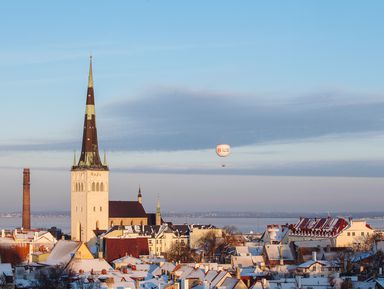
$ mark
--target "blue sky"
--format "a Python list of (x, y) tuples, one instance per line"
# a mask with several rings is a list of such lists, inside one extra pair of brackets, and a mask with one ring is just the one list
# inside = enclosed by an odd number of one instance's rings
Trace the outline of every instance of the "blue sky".
[[(379, 205), (384, 199), (381, 192), (384, 172), (384, 137), (383, 133), (384, 89), (384, 41), (382, 37), (384, 4), (380, 1), (117, 1), (110, 2), (91, 1), (56, 3), (49, 1), (14, 1), (0, 4), (0, 95), (2, 102), (0, 109), (0, 181), (4, 184), (1, 194), (11, 202), (0, 206), (0, 210), (18, 210), (22, 167), (31, 167), (35, 209), (69, 209), (69, 169), (73, 159), (73, 150), (80, 150), (88, 67), (88, 55), (93, 54), (97, 120), (100, 148), (107, 151), (111, 174), (111, 199), (133, 199), (140, 183), (150, 210), (155, 206), (155, 195), (160, 194), (165, 210), (181, 210), (184, 201), (207, 210), (212, 209), (302, 211), (302, 207), (314, 211), (382, 210)], [(225, 160), (218, 159), (214, 152), (215, 145), (222, 142), (231, 144), (233, 153)], [(304, 195), (315, 190), (321, 196), (329, 195), (312, 204)], [(363, 205), (358, 200), (364, 195), (369, 202)], [(330, 204), (331, 194), (336, 194), (337, 202)], [(276, 195), (282, 201), (274, 203)], [(58, 197), (51, 199), (52, 191)]]

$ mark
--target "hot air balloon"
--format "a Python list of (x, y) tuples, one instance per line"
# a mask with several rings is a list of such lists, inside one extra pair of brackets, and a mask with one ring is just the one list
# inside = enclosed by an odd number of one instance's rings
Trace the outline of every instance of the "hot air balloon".
[(217, 155), (221, 157), (225, 157), (229, 155), (230, 153), (230, 146), (227, 144), (219, 144), (218, 146), (217, 144), (216, 151)]
[[(226, 144), (220, 144), (216, 146), (216, 152), (219, 157), (227, 157), (230, 153), (230, 145)], [(222, 167), (225, 167), (225, 164), (222, 164)]]

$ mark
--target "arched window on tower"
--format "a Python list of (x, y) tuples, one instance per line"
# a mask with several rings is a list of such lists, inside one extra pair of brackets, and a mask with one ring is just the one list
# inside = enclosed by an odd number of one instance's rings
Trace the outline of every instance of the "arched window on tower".
[(100, 191), (104, 191), (104, 186), (103, 182), (101, 182), (100, 187)]
[(77, 193), (78, 189), (78, 183), (76, 183), (75, 186), (74, 191), (76, 191)]
[(80, 185), (80, 191), (84, 191), (84, 186), (82, 182)]
[(95, 183), (93, 181), (92, 186), (92, 191), (95, 191)]
[(96, 191), (99, 191), (100, 190), (99, 183), (96, 183)]

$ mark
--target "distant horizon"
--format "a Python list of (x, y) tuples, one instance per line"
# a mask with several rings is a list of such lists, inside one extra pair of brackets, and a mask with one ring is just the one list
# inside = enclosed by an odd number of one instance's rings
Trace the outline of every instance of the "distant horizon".
[[(322, 213), (304, 212), (262, 212), (240, 211), (198, 211), (194, 212), (162, 212), (162, 216), (167, 217), (185, 217), (208, 218), (294, 218), (307, 217), (311, 218), (322, 217), (342, 217), (346, 218), (350, 217), (355, 218), (367, 218), (384, 217), (384, 211), (370, 211), (340, 212), (326, 212)], [(59, 216), (61, 215), (70, 216), (70, 211), (50, 211), (31, 211), (31, 216), (46, 216), (52, 215)], [(21, 211), (0, 211), (0, 217), (4, 217), (4, 215), (21, 216)]]

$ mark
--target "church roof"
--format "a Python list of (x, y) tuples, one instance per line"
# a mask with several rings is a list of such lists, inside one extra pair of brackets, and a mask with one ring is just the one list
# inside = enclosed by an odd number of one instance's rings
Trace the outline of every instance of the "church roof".
[(147, 218), (147, 215), (142, 205), (137, 201), (109, 201), (109, 218)]

